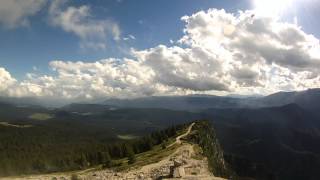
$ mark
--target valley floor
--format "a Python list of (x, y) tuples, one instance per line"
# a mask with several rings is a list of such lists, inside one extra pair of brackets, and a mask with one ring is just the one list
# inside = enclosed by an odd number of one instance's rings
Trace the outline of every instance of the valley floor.
[[(216, 177), (209, 171), (207, 159), (199, 153), (199, 147), (195, 145), (182, 141), (182, 138), (186, 137), (190, 133), (194, 123), (188, 127), (187, 132), (177, 137), (175, 141), (171, 144), (164, 150), (159, 152), (158, 154), (154, 154), (150, 153), (143, 158), (149, 157), (148, 158), (152, 159), (154, 155), (161, 157), (161, 159), (156, 158), (158, 162), (154, 162), (149, 164), (144, 164), (143, 160), (140, 159), (141, 163), (145, 165), (134, 164), (130, 167), (125, 168), (125, 170), (113, 170), (109, 169), (97, 170), (91, 169), (77, 172), (73, 173), (73, 179), (71, 173), (67, 174), (60, 174), (38, 175), (25, 177), (9, 178), (6, 179), (11, 179), (48, 180), (58, 179), (56, 180), (76, 179), (74, 178), (85, 180), (120, 180), (165, 179), (175, 179), (210, 180), (223, 180), (223, 178)], [(163, 157), (160, 155), (164, 152)], [(137, 162), (139, 159), (139, 157), (137, 157)]]

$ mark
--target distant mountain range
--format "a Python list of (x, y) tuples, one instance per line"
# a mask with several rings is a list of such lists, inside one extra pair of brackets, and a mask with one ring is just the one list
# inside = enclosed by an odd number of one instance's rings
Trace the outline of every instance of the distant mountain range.
[(215, 96), (207, 95), (174, 96), (165, 96), (159, 97), (159, 96), (139, 98), (133, 99), (108, 99), (101, 104), (108, 105), (117, 107), (128, 108), (159, 108), (181, 110), (201, 110), (211, 108), (216, 108), (220, 109), (229, 108), (257, 108), (268, 107), (281, 106), (294, 103), (299, 105), (299, 106), (314, 110), (319, 110), (320, 108), (317, 104), (320, 100), (320, 89), (310, 89), (310, 90), (295, 92), (280, 92), (266, 96), (244, 97)]
[[(228, 97), (203, 95), (152, 97), (129, 99), (111, 99), (95, 104), (75, 103), (56, 108), (44, 108), (35, 98), (0, 98), (1, 138), (10, 144), (14, 138), (20, 143), (29, 141), (38, 146), (46, 143), (48, 139), (54, 140), (50, 146), (54, 147), (58, 144), (72, 144), (76, 146), (94, 142), (98, 144), (119, 141), (118, 135), (129, 135), (140, 136), (153, 131), (174, 125), (200, 119), (208, 119), (213, 123), (218, 137), (226, 156), (226, 160), (241, 177), (249, 177), (255, 179), (317, 179), (320, 175), (319, 169), (320, 162), (320, 89), (311, 89), (306, 91), (294, 92), (279, 92), (265, 97)], [(26, 148), (30, 143), (20, 145)], [(45, 133), (46, 138), (41, 139)], [(30, 127), (28, 128), (16, 128), (18, 127)], [(6, 157), (5, 151), (2, 157)]]
[[(62, 102), (52, 99), (47, 100), (39, 98), (26, 97), (22, 98), (6, 97), (0, 97), (0, 102), (11, 104), (18, 106), (40, 106), (54, 108), (61, 107), (69, 109), (75, 106), (85, 106), (87, 109), (89, 105), (96, 106), (93, 108), (157, 108), (175, 110), (184, 110), (197, 111), (212, 108), (222, 109), (229, 108), (256, 108), (280, 106), (288, 104), (296, 104), (304, 108), (314, 111), (320, 110), (320, 107), (316, 105), (320, 100), (320, 89), (311, 89), (304, 91), (280, 92), (266, 96), (241, 96), (235, 95), (225, 96), (203, 95), (173, 96), (156, 96), (127, 99), (110, 98), (102, 102), (76, 103), (66, 105), (68, 101)], [(101, 105), (104, 106), (97, 107)]]

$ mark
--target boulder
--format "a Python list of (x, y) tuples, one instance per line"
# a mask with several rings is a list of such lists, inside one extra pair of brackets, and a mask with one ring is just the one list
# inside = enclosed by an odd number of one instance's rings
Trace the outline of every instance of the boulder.
[(179, 168), (175, 168), (173, 174), (173, 178), (181, 178), (185, 176), (185, 171), (183, 167), (177, 167)]
[(181, 160), (175, 159), (174, 162), (174, 167), (178, 167), (183, 165), (183, 162)]

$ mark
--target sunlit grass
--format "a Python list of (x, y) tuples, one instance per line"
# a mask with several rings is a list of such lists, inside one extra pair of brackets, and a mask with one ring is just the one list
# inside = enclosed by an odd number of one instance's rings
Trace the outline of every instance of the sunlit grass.
[(0, 125), (8, 127), (23, 128), (29, 128), (34, 126), (31, 125), (21, 125), (11, 124), (7, 122), (0, 122)]
[[(162, 146), (163, 145), (157, 145), (152, 148), (152, 150), (143, 153), (137, 154), (136, 155), (136, 162), (132, 164), (128, 164), (128, 160), (127, 158), (123, 158), (118, 160), (113, 161), (115, 162), (113, 163), (119, 165), (113, 169), (117, 171), (122, 171), (127, 169), (141, 167), (150, 164), (156, 163), (160, 161), (174, 153), (180, 145), (175, 145), (168, 148), (163, 149)], [(174, 140), (172, 137), (168, 142), (165, 143), (166, 147), (167, 146), (175, 141)]]
[(35, 113), (31, 115), (30, 114), (29, 118), (35, 120), (42, 120), (40, 121), (44, 120), (48, 120), (53, 118), (53, 116), (49, 114), (43, 113)]
[(118, 138), (122, 140), (131, 140), (139, 138), (139, 136), (131, 135), (130, 134), (122, 135), (118, 134), (120, 135), (117, 135), (117, 139)]

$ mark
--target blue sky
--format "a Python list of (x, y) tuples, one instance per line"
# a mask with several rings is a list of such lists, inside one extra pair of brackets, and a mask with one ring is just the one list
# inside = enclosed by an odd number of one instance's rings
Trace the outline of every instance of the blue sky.
[[(98, 98), (102, 96), (132, 96), (202, 93), (209, 94), (264, 94), (282, 90), (301, 90), (320, 86), (320, 47), (319, 43), (320, 31), (319, 11), (320, 7), (318, 0), (163, 0), (57, 0), (5, 0), (0, 2), (0, 84), (0, 95), (11, 96), (64, 96), (72, 98)], [(246, 12), (239, 15), (239, 10)]]
[[(83, 49), (79, 48), (79, 38), (75, 35), (64, 31), (59, 28), (53, 27), (48, 24), (47, 6), (43, 7), (40, 12), (30, 18), (30, 27), (19, 27), (12, 29), (8, 29), (5, 27), (0, 27), (0, 65), (10, 71), (16, 78), (20, 79), (24, 78), (25, 74), (32, 71), (35, 66), (39, 72), (50, 73), (48, 66), (48, 62), (61, 59), (73, 61), (94, 61), (110, 57), (118, 57), (129, 56), (125, 53), (132, 47), (138, 49), (143, 49), (153, 47), (159, 44), (170, 44), (170, 39), (175, 40), (181, 38), (184, 25), (180, 18), (185, 15), (189, 15), (200, 10), (206, 10), (210, 8), (224, 9), (229, 12), (235, 13), (239, 10), (253, 9), (251, 0), (163, 0), (159, 1), (141, 0), (137, 1), (127, 0), (99, 0), (81, 1), (70, 1), (69, 4), (74, 6), (89, 5), (92, 9), (92, 15), (99, 19), (107, 18), (112, 19), (118, 23), (121, 29), (122, 36), (126, 36), (130, 34), (135, 36), (137, 39), (129, 42), (108, 42), (106, 50)], [(317, 19), (320, 15), (318, 10), (320, 7), (320, 3), (305, 3), (297, 9), (295, 14), (299, 19), (299, 23), (307, 33), (311, 33), (320, 38), (320, 23)], [(292, 20), (294, 14), (288, 14), (288, 19)]]
[(197, 1), (193, 0), (163, 0), (159, 1), (141, 0), (138, 1), (126, 0), (119, 1), (115, 0), (96, 0), (84, 1), (70, 1), (69, 4), (74, 6), (89, 5), (92, 9), (92, 14), (98, 19), (110, 18), (119, 23), (123, 37), (131, 34), (135, 36), (136, 40), (128, 42), (107, 42), (108, 46), (106, 50), (100, 51), (89, 49), (82, 50), (79, 46), (79, 38), (75, 35), (64, 31), (59, 28), (53, 27), (48, 24), (47, 9), (49, 7), (44, 7), (39, 13), (34, 16), (30, 17), (31, 26), (27, 27), (19, 27), (12, 29), (8, 29), (4, 27), (0, 28), (0, 65), (8, 70), (17, 78), (22, 79), (26, 73), (31, 72), (35, 65), (39, 71), (48, 73), (48, 62), (54, 60), (62, 59), (67, 60), (95, 61), (109, 57), (117, 57), (128, 56), (119, 47), (126, 49), (133, 47), (137, 49), (143, 49), (155, 46), (159, 44), (169, 44), (170, 39), (176, 40), (181, 37), (184, 24), (180, 19), (183, 15), (189, 15), (200, 10), (205, 10), (209, 8), (223, 8), (228, 11), (235, 12), (239, 9), (246, 9), (250, 6), (250, 2), (246, 1), (230, 0), (219, 1), (211, 0), (201, 0)]

